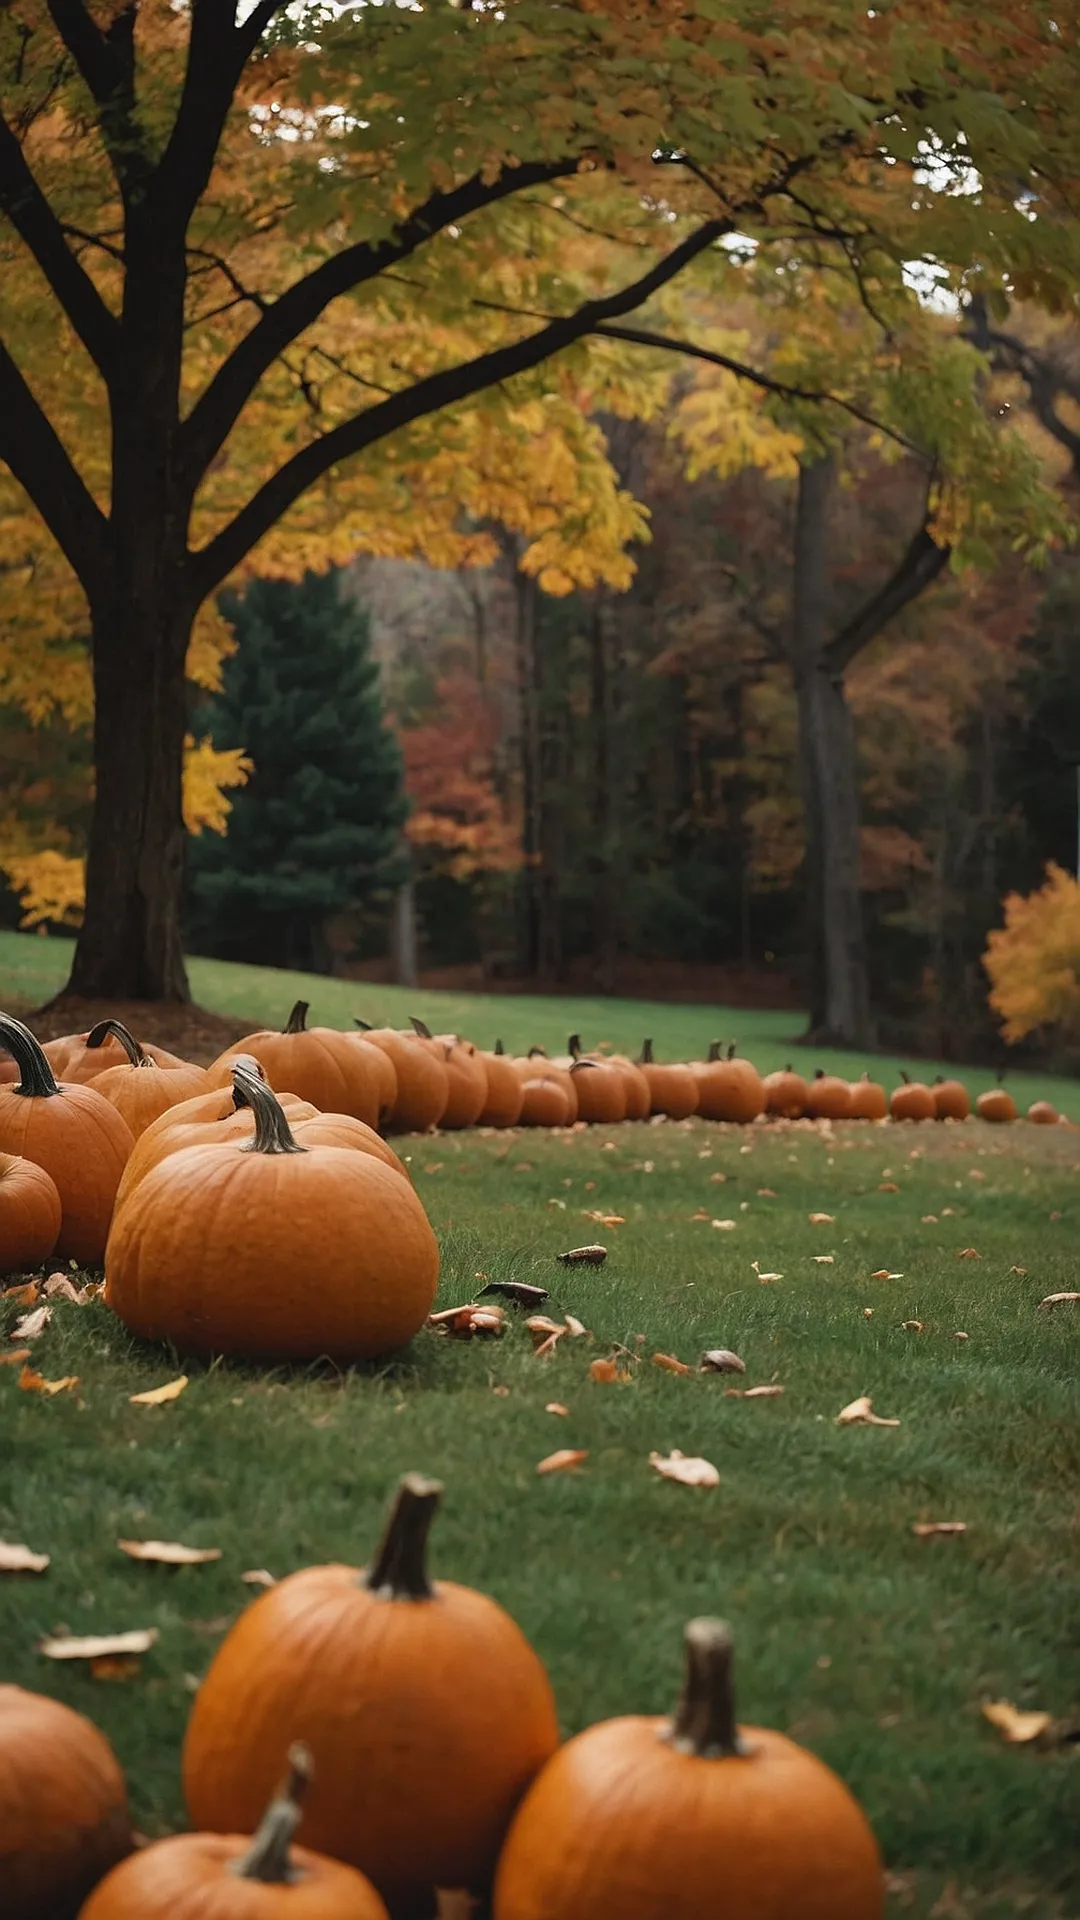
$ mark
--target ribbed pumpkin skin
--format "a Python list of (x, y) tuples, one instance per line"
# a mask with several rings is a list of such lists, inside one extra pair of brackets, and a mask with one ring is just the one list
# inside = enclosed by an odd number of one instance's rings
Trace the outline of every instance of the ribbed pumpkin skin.
[(60, 1231), (62, 1212), (59, 1194), (50, 1175), (34, 1163), (24, 1158), (0, 1153), (0, 1275), (25, 1272), (45, 1261), (52, 1254)]
[(651, 1096), (648, 1082), (640, 1065), (625, 1055), (605, 1055), (606, 1064), (618, 1071), (624, 1082), (627, 1100), (626, 1119), (636, 1121), (648, 1119), (651, 1109)]
[(553, 1078), (530, 1078), (522, 1084), (522, 1100), (518, 1124), (529, 1127), (565, 1127), (570, 1121), (569, 1103), (564, 1088)]
[(980, 1119), (995, 1124), (1007, 1124), (1016, 1120), (1018, 1116), (1017, 1106), (1011, 1096), (1004, 1088), (998, 1087), (979, 1094), (976, 1103), (976, 1113)]
[(542, 1079), (554, 1083), (562, 1089), (566, 1098), (567, 1111), (566, 1120), (558, 1124), (573, 1124), (579, 1116), (577, 1089), (575, 1077), (568, 1068), (557, 1065), (543, 1054), (535, 1053), (514, 1060), (515, 1069), (524, 1082), (534, 1079)]
[(605, 1064), (584, 1063), (579, 1067), (575, 1067), (570, 1075), (577, 1097), (577, 1117), (583, 1121), (596, 1124), (615, 1124), (625, 1119), (627, 1111), (627, 1093), (625, 1083), (617, 1070)]
[(0, 1685), (0, 1912), (5, 1920), (73, 1920), (90, 1889), (131, 1850), (132, 1840), (123, 1775), (106, 1739), (87, 1719), (60, 1703), (14, 1686)]
[[(66, 1036), (42, 1045), (56, 1076), (72, 1084), (87, 1084), (107, 1069), (128, 1064), (128, 1057), (122, 1044), (112, 1035), (106, 1036), (99, 1045), (91, 1048), (87, 1044), (88, 1033)], [(144, 1051), (159, 1067), (173, 1069), (187, 1067), (191, 1064), (172, 1052), (149, 1043), (142, 1043)]]
[(106, 1301), (139, 1338), (170, 1341), (184, 1354), (282, 1361), (329, 1357), (343, 1364), (388, 1353), (414, 1337), (431, 1309), (438, 1281), (439, 1251), (421, 1202), (402, 1174), (365, 1153), (339, 1146), (312, 1145), (304, 1153), (267, 1154), (216, 1145), (187, 1147), (157, 1164), (128, 1195), (115, 1218), (106, 1254)]
[[(169, 1109), (147, 1127), (136, 1143), (124, 1171), (116, 1197), (116, 1211), (149, 1170), (171, 1154), (191, 1145), (222, 1143), (228, 1140), (241, 1141), (251, 1136), (254, 1129), (253, 1115), (247, 1107), (236, 1108), (231, 1087), (211, 1090)], [(305, 1119), (318, 1117), (319, 1109), (290, 1095), (279, 1095), (278, 1100), (291, 1125)]]
[[(1057, 1125), (1059, 1121), (1059, 1114), (1052, 1104), (1046, 1101), (1037, 1101), (1030, 1106), (1027, 1113), (1027, 1118), (1030, 1123), (1040, 1125)], [(2, 1244), (2, 1235), (0, 1235), (0, 1244)]]
[(279, 1756), (286, 1740), (300, 1739), (311, 1749), (315, 1771), (297, 1838), (360, 1868), (384, 1895), (407, 1886), (480, 1887), (491, 1873), (507, 1826), (521, 1795), (557, 1745), (558, 1731), (552, 1691), (542, 1664), (512, 1619), (488, 1597), (455, 1584), (436, 1582), (431, 1601), (379, 1598), (360, 1583), (356, 1569), (334, 1564), (295, 1572), (249, 1606), (225, 1637), (195, 1698), (183, 1751), (183, 1781), (190, 1817), (197, 1826), (236, 1829), (253, 1825), (273, 1786)]
[(837, 1120), (850, 1118), (852, 1098), (850, 1083), (835, 1076), (823, 1074), (809, 1081), (806, 1112), (809, 1117)]
[(765, 1086), (751, 1062), (735, 1057), (696, 1063), (693, 1071), (698, 1095), (697, 1111), (700, 1117), (720, 1122), (749, 1124), (765, 1111)]
[(438, 1124), (442, 1130), (459, 1130), (477, 1124), (487, 1098), (488, 1082), (484, 1064), (477, 1049), (471, 1042), (458, 1040), (452, 1036), (440, 1036), (440, 1043), (444, 1046), (448, 1083), (447, 1100)]
[(806, 1114), (809, 1100), (809, 1088), (804, 1078), (788, 1068), (767, 1075), (763, 1083), (766, 1112), (777, 1117), (798, 1118)]
[(89, 1083), (113, 1105), (130, 1128), (134, 1140), (138, 1140), (149, 1125), (170, 1109), (211, 1089), (208, 1071), (196, 1066), (162, 1069), (154, 1065), (137, 1067), (127, 1064), (107, 1068)]
[(860, 1809), (841, 1781), (817, 1759), (778, 1733), (750, 1727), (741, 1730), (756, 1751), (748, 1757), (709, 1759), (676, 1752), (659, 1738), (665, 1720), (631, 1716), (594, 1726), (559, 1749), (530, 1790), (514, 1821), (500, 1859), (494, 1893), (493, 1920), (882, 1920), (885, 1887), (876, 1841)]
[(877, 1121), (885, 1119), (889, 1110), (887, 1097), (883, 1086), (870, 1080), (865, 1074), (858, 1080), (850, 1083), (851, 1096), (850, 1117), (854, 1119)]
[(937, 1118), (937, 1108), (933, 1090), (922, 1083), (908, 1082), (895, 1089), (890, 1096), (890, 1113), (895, 1121), (923, 1122)]
[(519, 1122), (523, 1100), (522, 1082), (511, 1060), (505, 1056), (483, 1051), (479, 1056), (486, 1078), (486, 1099), (477, 1120), (478, 1125), (500, 1128), (515, 1127)]
[(349, 1114), (375, 1128), (380, 1119), (380, 1082), (362, 1050), (353, 1044), (353, 1036), (333, 1029), (315, 1027), (292, 1033), (269, 1031), (250, 1035), (218, 1058), (209, 1069), (210, 1086), (228, 1086), (233, 1068), (241, 1055), (252, 1055), (259, 1061), (269, 1085), (276, 1092), (288, 1092), (315, 1105), (321, 1111)]
[(970, 1097), (965, 1086), (957, 1080), (940, 1080), (933, 1085), (931, 1089), (934, 1099), (936, 1115), (938, 1119), (966, 1120), (970, 1115), (971, 1109)]
[(449, 1096), (449, 1078), (443, 1051), (414, 1034), (403, 1033), (393, 1029), (375, 1029), (363, 1033), (364, 1040), (384, 1052), (394, 1065), (396, 1079), (396, 1097), (386, 1123), (390, 1130), (397, 1133), (425, 1132), (439, 1124)]
[(690, 1067), (682, 1064), (643, 1063), (639, 1069), (648, 1084), (651, 1114), (663, 1114), (675, 1120), (687, 1118), (699, 1109), (699, 1086)]
[(0, 1151), (32, 1160), (50, 1174), (61, 1198), (62, 1222), (55, 1250), (60, 1259), (72, 1258), (85, 1267), (101, 1265), (117, 1190), (133, 1144), (131, 1131), (116, 1109), (90, 1086), (60, 1083), (58, 1094), (47, 1097), (23, 1096), (10, 1086), (0, 1087)]
[(290, 1867), (300, 1876), (294, 1883), (276, 1884), (238, 1877), (232, 1869), (252, 1845), (249, 1838), (215, 1833), (178, 1834), (149, 1845), (120, 1865), (101, 1883), (83, 1908), (78, 1920), (387, 1920), (386, 1908), (368, 1882), (351, 1868), (300, 1847), (290, 1847)]
[(394, 1107), (397, 1097), (397, 1074), (389, 1054), (379, 1047), (371, 1044), (366, 1032), (344, 1034), (353, 1046), (361, 1049), (361, 1056), (374, 1078), (378, 1091), (380, 1126), (386, 1123)]

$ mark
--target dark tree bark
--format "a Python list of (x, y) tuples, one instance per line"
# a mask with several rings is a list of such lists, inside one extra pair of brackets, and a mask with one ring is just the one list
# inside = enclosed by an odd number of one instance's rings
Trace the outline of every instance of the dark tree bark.
[(597, 592), (590, 627), (590, 717), (589, 742), (592, 755), (592, 817), (591, 824), (593, 887), (593, 962), (597, 988), (605, 996), (615, 991), (619, 936), (618, 878), (616, 852), (619, 828), (615, 815), (614, 729), (612, 667), (610, 652), (608, 607), (602, 592)]

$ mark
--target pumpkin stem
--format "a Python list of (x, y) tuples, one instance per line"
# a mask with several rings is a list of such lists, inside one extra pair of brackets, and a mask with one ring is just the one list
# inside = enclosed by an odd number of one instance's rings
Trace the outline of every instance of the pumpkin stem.
[(238, 1876), (270, 1884), (287, 1884), (295, 1881), (299, 1875), (289, 1859), (289, 1848), (302, 1816), (301, 1802), (311, 1782), (313, 1769), (311, 1752), (302, 1743), (294, 1743), (288, 1750), (288, 1772), (275, 1797), (267, 1808), (246, 1852), (231, 1864), (231, 1872)]
[(714, 1039), (710, 1043), (707, 1056), (708, 1063), (715, 1063), (720, 1061), (722, 1056), (722, 1041)]
[(156, 1064), (122, 1023), (110, 1018), (97, 1023), (89, 1032), (85, 1043), (86, 1048), (98, 1049), (108, 1037), (114, 1037), (120, 1044), (127, 1056), (129, 1064), (136, 1067), (154, 1067)]
[(643, 1041), (640, 1059), (641, 1064), (653, 1064), (653, 1043), (651, 1038), (647, 1038)]
[(541, 1058), (547, 1058), (546, 1051), (542, 1046), (531, 1046), (528, 1052), (528, 1058), (540, 1057)]
[(498, 1037), (495, 1041), (493, 1051), (496, 1056), (501, 1057), (504, 1055), (504, 1049), (503, 1042)]
[(272, 1090), (256, 1073), (238, 1063), (232, 1069), (233, 1095), (236, 1107), (248, 1106), (254, 1114), (255, 1124), (253, 1139), (242, 1147), (240, 1151), (267, 1154), (303, 1153), (307, 1151), (292, 1135), (286, 1116)]
[(581, 1044), (580, 1035), (576, 1034), (572, 1034), (568, 1039), (567, 1050), (568, 1054), (576, 1061), (581, 1051)]
[(442, 1482), (411, 1472), (400, 1481), (384, 1532), (372, 1564), (360, 1577), (362, 1584), (379, 1597), (398, 1600), (431, 1600), (435, 1595), (426, 1571), (426, 1549), (428, 1533), (443, 1495)]
[(819, 1068), (815, 1071), (814, 1080), (822, 1080), (825, 1076), (824, 1070)]
[(32, 1097), (45, 1097), (57, 1095), (60, 1091), (48, 1060), (31, 1030), (13, 1016), (0, 1013), (0, 1047), (14, 1058), (20, 1073), (19, 1083), (11, 1090), (16, 1094)]
[(374, 1031), (373, 1023), (368, 1022), (357, 1016), (353, 1016), (353, 1024), (363, 1032), (369, 1032)]
[(900, 1068), (900, 1078), (905, 1085), (910, 1085), (911, 1083), (909, 1074), (904, 1070)]
[(415, 1034), (424, 1039), (429, 1040), (434, 1037), (428, 1025), (422, 1020), (414, 1016), (410, 1016), (410, 1022)]
[(298, 1034), (306, 1031), (306, 1022), (310, 1003), (299, 999), (293, 1006), (283, 1029), (284, 1034)]
[(726, 1622), (701, 1616), (688, 1622), (684, 1632), (685, 1668), (683, 1688), (675, 1714), (660, 1735), (677, 1751), (706, 1759), (744, 1755), (751, 1750), (741, 1737), (736, 1726), (733, 1684), (733, 1637)]
[(729, 1046), (727, 1054), (727, 1058), (729, 1061), (733, 1060), (736, 1056), (737, 1047), (735, 1042), (732, 1042)]

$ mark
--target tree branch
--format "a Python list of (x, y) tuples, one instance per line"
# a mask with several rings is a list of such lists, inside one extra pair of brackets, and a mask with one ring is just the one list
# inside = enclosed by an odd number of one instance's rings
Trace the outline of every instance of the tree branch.
[(48, 9), (59, 36), (71, 56), (97, 108), (99, 127), (108, 157), (125, 202), (133, 189), (145, 183), (152, 169), (136, 114), (134, 40), (136, 4), (131, 0), (116, 13), (106, 33), (99, 29), (81, 0), (48, 0)]
[(841, 679), (852, 661), (884, 628), (889, 622), (933, 583), (948, 565), (951, 549), (935, 542), (924, 524), (915, 535), (892, 575), (843, 626), (823, 650), (822, 662), (832, 678)]
[(1052, 359), (1017, 336), (990, 326), (985, 298), (977, 294), (971, 301), (966, 335), (977, 348), (988, 356), (995, 370), (1019, 374), (1027, 386), (1032, 409), (1043, 428), (1070, 454), (1076, 476), (1080, 478), (1080, 434), (1061, 418), (1055, 403), (1061, 392), (1075, 402), (1080, 402), (1080, 384), (1053, 363)]
[(108, 523), (83, 482), (66, 451), (6, 347), (0, 341), (0, 457), (24, 489), (93, 601), (101, 582)]
[(191, 216), (209, 181), (221, 136), (242, 72), (270, 18), (278, 8), (278, 0), (262, 0), (239, 30), (235, 26), (235, 0), (190, 0), (191, 23), (184, 80), (174, 122), (153, 179), (150, 200), (151, 218), (166, 221), (173, 235), (186, 232)]
[(0, 206), (48, 281), (62, 309), (107, 383), (111, 377), (118, 341), (118, 324), (105, 304), (93, 282), (67, 244), (62, 227), (30, 169), (18, 139), (6, 119), (0, 116)]
[(334, 465), (360, 452), (411, 423), (529, 369), (590, 334), (604, 321), (632, 311), (735, 227), (731, 218), (704, 223), (643, 275), (616, 294), (589, 302), (522, 339), (428, 376), (361, 413), (302, 449), (265, 483), (214, 540), (190, 557), (192, 585), (200, 600), (210, 593), (303, 493)]

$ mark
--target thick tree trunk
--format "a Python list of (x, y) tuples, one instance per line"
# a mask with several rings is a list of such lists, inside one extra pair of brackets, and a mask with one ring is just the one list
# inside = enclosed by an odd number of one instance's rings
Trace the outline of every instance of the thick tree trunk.
[(811, 892), (812, 962), (811, 1035), (823, 1042), (854, 1047), (870, 1046), (873, 1040), (861, 895), (860, 816), (856, 740), (841, 675), (831, 672), (826, 659), (830, 622), (830, 591), (827, 546), (830, 501), (836, 469), (832, 457), (805, 464), (800, 470), (795, 543), (793, 650), (798, 717), (800, 773), (805, 809), (807, 879)]

